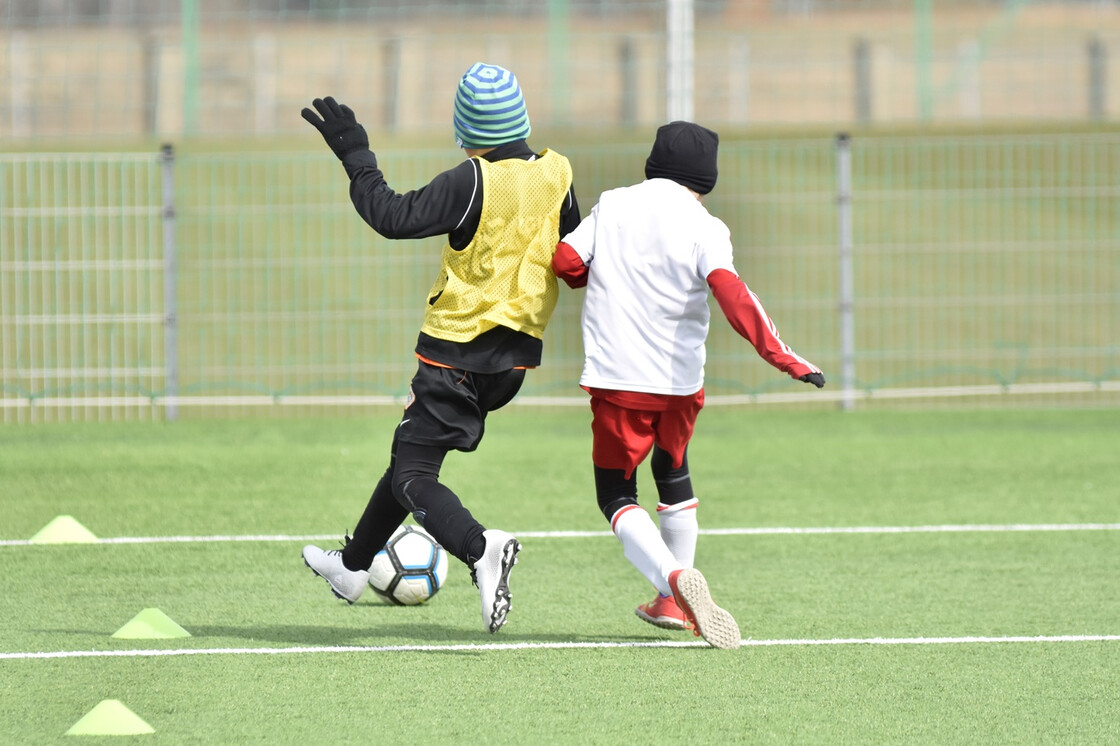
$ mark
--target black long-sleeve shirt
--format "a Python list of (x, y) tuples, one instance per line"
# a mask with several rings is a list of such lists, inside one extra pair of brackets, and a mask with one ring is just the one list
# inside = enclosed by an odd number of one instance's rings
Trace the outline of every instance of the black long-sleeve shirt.
[[(360, 150), (345, 157), (342, 164), (351, 180), (350, 195), (357, 212), (378, 234), (391, 239), (417, 239), (446, 234), (452, 249), (461, 250), (470, 245), (481, 219), (483, 182), (480, 168), (473, 158), (439, 174), (423, 187), (399, 194), (388, 185), (372, 151)], [(541, 363), (542, 341), (522, 332), (498, 326), (465, 343), (442, 340), (420, 332), (416, 347), (417, 355), (452, 367), (482, 373), (493, 373), (517, 367), (536, 367)], [(538, 156), (523, 139), (499, 146), (481, 157), (493, 162), (509, 158), (533, 159)], [(573, 186), (561, 208), (557, 241), (578, 226), (581, 220)]]

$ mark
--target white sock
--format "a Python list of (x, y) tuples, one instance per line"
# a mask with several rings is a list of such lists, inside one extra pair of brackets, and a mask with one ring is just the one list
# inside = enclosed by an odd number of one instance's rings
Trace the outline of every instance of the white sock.
[(684, 568), (694, 568), (694, 563), (698, 532), (697, 506), (699, 501), (695, 498), (673, 505), (658, 504), (657, 511), (661, 537), (676, 559)]
[(632, 505), (623, 508), (616, 512), (611, 521), (612, 529), (622, 544), (625, 557), (648, 579), (661, 594), (668, 595), (672, 593), (668, 581), (669, 573), (683, 568), (662, 539), (657, 527), (647, 512), (638, 505)]

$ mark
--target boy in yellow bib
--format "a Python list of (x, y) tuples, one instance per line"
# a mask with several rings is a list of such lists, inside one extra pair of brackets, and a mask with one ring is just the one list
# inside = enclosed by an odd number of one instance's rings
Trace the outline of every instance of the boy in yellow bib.
[(557, 241), (581, 222), (568, 160), (554, 151), (533, 152), (525, 141), (531, 130), (523, 94), (515, 76), (505, 68), (477, 62), (462, 76), (456, 93), (453, 123), (456, 139), (469, 158), (417, 190), (398, 194), (387, 185), (364, 130), (350, 109), (331, 98), (313, 100), (314, 111), (304, 108), (301, 115), (318, 130), (346, 168), (355, 209), (377, 233), (398, 240), (446, 234), (439, 274), (427, 298), (427, 309), (415, 350), (418, 362), (403, 416), (394, 434), (388, 468), (377, 484), (354, 531), (340, 551), (305, 546), (303, 561), (329, 584), (335, 595), (353, 604), (367, 585), (372, 559), (409, 513), (451, 554), (468, 566), (480, 593), (483, 625), (494, 633), (505, 623), (510, 604), (509, 575), (521, 546), (512, 533), (483, 527), (450, 489), (439, 481), (440, 468), (449, 450), (474, 451), (483, 437), (486, 415), (510, 402), (522, 385), (526, 370), (540, 365), (544, 333), (559, 294), (551, 260)]

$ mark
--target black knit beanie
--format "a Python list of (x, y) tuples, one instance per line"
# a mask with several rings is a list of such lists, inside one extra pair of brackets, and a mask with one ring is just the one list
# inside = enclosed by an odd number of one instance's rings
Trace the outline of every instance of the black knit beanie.
[(672, 180), (701, 194), (708, 194), (715, 186), (717, 179), (717, 154), (719, 138), (716, 132), (691, 122), (675, 121), (659, 127), (650, 155), (646, 162), (645, 171), (646, 178), (664, 178)]

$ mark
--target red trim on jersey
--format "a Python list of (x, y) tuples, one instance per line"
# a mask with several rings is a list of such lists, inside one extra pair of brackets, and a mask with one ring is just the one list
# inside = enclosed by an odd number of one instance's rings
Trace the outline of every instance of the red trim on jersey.
[(723, 313), (736, 331), (753, 345), (760, 356), (770, 364), (795, 378), (814, 372), (821, 372), (817, 367), (800, 357), (780, 339), (778, 331), (757, 297), (736, 274), (726, 269), (717, 269), (708, 275), (707, 281)]
[(571, 288), (578, 288), (587, 286), (589, 270), (574, 248), (561, 240), (557, 245), (552, 261), (552, 268), (557, 277), (561, 279)]
[(679, 410), (692, 408), (701, 409), (704, 405), (704, 393), (703, 388), (694, 394), (686, 395), (679, 395), (659, 394), (595, 388), (586, 386), (580, 386), (593, 397), (605, 400), (624, 408), (651, 411), (660, 411)]
[(616, 523), (623, 513), (635, 509), (640, 509), (640, 506), (636, 504), (631, 504), (621, 508), (611, 517), (611, 529), (613, 533), (615, 531)]

